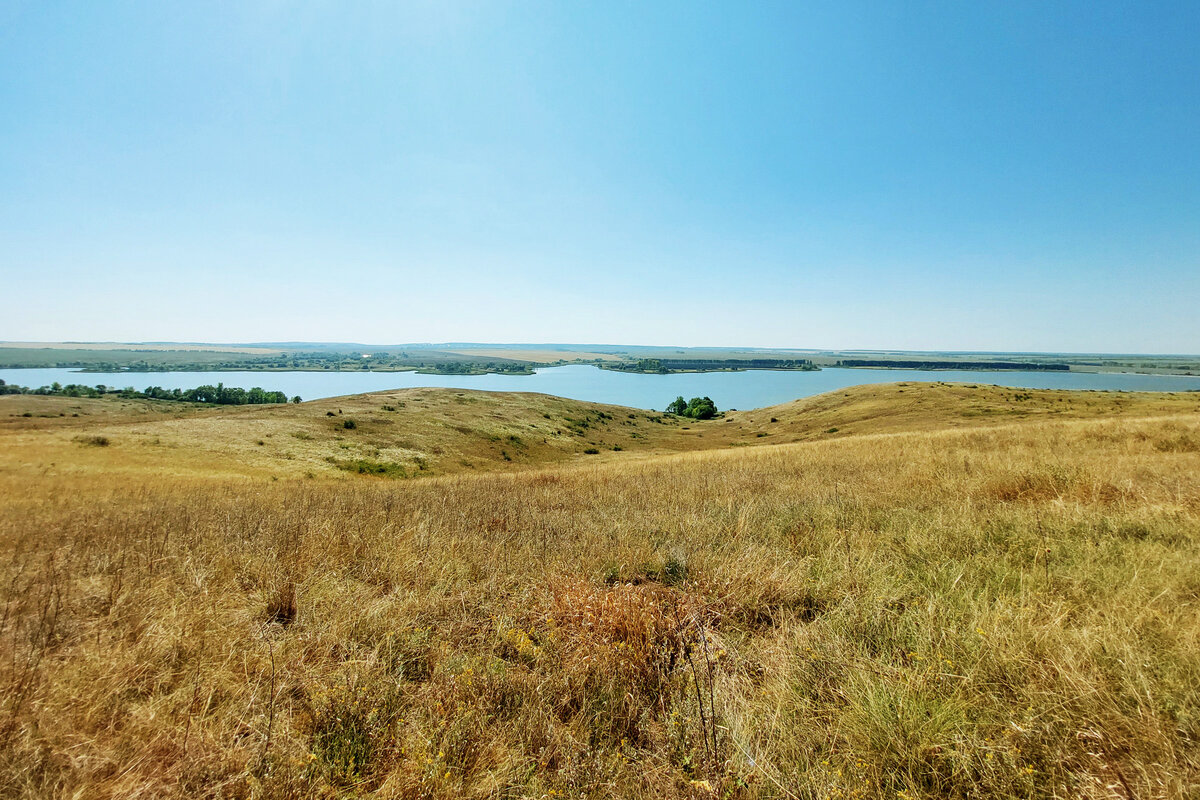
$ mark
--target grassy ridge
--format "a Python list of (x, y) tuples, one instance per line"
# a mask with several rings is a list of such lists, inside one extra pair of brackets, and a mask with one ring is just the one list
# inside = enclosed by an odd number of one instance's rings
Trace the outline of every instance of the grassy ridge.
[[(5, 436), (0, 468), (87, 471), (276, 477), (349, 477), (346, 473), (399, 478), (536, 467), (580, 461), (628, 461), (652, 454), (806, 441), (882, 432), (1007, 424), (1041, 418), (1078, 419), (1116, 414), (1146, 416), (1194, 412), (1200, 405), (1200, 395), (1038, 391), (958, 384), (899, 384), (857, 387), (763, 409), (729, 412), (716, 420), (696, 421), (647, 411), (536, 394), (439, 389), (408, 389), (329, 399), (295, 405), (211, 409), (182, 404), (24, 396), (0, 396), (0, 434)], [(106, 436), (114, 446), (103, 453), (83, 453), (76, 444), (80, 434)]]
[[(892, 386), (890, 391), (827, 396), (684, 428), (646, 421), (662, 436), (646, 453), (677, 447), (691, 452), (646, 457), (621, 451), (551, 460), (513, 471), (390, 482), (337, 473), (343, 479), (227, 479), (195, 462), (177, 476), (105, 469), (129, 459), (129, 427), (239, 420), (245, 409), (88, 427), (77, 418), (7, 418), (5, 460), (0, 463), (0, 583), (6, 610), (0, 630), (0, 793), (11, 795), (293, 797), (366, 794), (391, 797), (1184, 797), (1200, 786), (1200, 405), (1194, 397), (1069, 395), (1022, 399), (967, 387)], [(29, 469), (38, 443), (86, 434), (110, 436), (107, 448), (71, 444), (79, 469)], [(785, 437), (806, 440), (774, 446), (702, 448)]]

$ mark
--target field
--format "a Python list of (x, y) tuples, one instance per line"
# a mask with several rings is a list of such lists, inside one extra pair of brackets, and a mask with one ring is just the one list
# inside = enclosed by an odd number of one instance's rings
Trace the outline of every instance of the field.
[(495, 348), (482, 347), (466, 349), (446, 349), (450, 353), (481, 358), (503, 358), (539, 364), (552, 364), (565, 361), (582, 361), (609, 360), (613, 358), (611, 354), (581, 350), (574, 350), (546, 348), (536, 349), (506, 348)]
[(275, 407), (206, 409), (165, 402), (0, 397), (0, 795), (23, 797), (581, 797), (802, 798), (1196, 797), (1200, 780), (1200, 396), (1019, 391), (957, 384), (894, 384), (859, 388), (702, 422), (539, 395), (410, 390)]
[[(380, 345), (303, 342), (234, 345), (193, 343), (92, 343), (0, 342), (0, 368), (51, 367), (77, 367), (93, 372), (128, 370), (133, 373), (164, 371), (204, 371), (357, 370), (392, 371), (416, 369), (434, 374), (481, 374), (491, 372), (520, 372), (540, 366), (564, 363), (601, 363), (610, 368), (631, 368), (644, 358), (675, 362), (731, 362), (750, 364), (753, 360), (809, 361), (817, 367), (833, 367), (844, 361), (869, 361), (880, 366), (921, 363), (924, 369), (952, 368), (981, 369), (996, 363), (1047, 365), (1069, 365), (1071, 371), (1193, 375), (1200, 374), (1200, 355), (1154, 355), (1050, 353), (1001, 353), (834, 350), (563, 344), (410, 344)], [(729, 369), (725, 365), (700, 369)]]

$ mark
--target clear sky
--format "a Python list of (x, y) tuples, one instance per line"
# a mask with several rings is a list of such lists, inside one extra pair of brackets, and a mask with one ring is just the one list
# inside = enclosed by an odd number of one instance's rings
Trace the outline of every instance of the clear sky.
[(894, 2), (341, 2), (0, 2), (0, 340), (607, 342), (637, 344), (1197, 353), (1200, 346), (1200, 3)]

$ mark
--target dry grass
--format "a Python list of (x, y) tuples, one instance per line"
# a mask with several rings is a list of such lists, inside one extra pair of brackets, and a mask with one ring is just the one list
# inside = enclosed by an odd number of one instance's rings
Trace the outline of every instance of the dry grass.
[[(1037, 419), (1081, 419), (1112, 416), (1139, 417), (1200, 414), (1200, 394), (1132, 394), (1093, 392), (1031, 391), (960, 384), (889, 384), (858, 387), (763, 409), (731, 412), (710, 422), (675, 418), (660, 413), (536, 394), (437, 389), (408, 389), (328, 399), (295, 405), (206, 408), (171, 402), (99, 400), (27, 396), (0, 396), (0, 468), (40, 472), (159, 474), (273, 478), (320, 477), (360, 480), (363, 475), (390, 479), (540, 467), (583, 461), (635, 461), (648, 455), (733, 447), (750, 447), (888, 432), (1005, 425)], [(101, 457), (79, 453), (80, 435), (107, 437), (112, 447)], [(1196, 442), (1180, 438), (1163, 447), (1194, 447)]]
[[(0, 461), (0, 595), (0, 795), (32, 797), (302, 797), (358, 794), (385, 797), (1187, 797), (1200, 791), (1200, 456), (1196, 400), (1144, 396), (1122, 415), (1072, 420), (1048, 412), (995, 424), (986, 416), (930, 416), (907, 423), (926, 430), (814, 436), (818, 441), (619, 460), (623, 453), (544, 468), (413, 481), (221, 478), (103, 469), (128, 457), (128, 437), (99, 426), (114, 444), (66, 451), (88, 463), (78, 470), (35, 471)], [(813, 432), (834, 418), (869, 423), (852, 398), (808, 400)], [(784, 407), (755, 420), (711, 425), (781, 425), (800, 431), (801, 410)], [(12, 430), (5, 438), (60, 434), (50, 427)], [(874, 424), (884, 431), (902, 426), (883, 413)], [(933, 430), (966, 419), (970, 428)]]

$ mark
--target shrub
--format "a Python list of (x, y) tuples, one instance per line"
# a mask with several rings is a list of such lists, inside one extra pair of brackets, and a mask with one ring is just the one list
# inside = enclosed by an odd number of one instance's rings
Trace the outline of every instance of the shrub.
[(98, 435), (85, 435), (75, 437), (74, 441), (82, 445), (87, 446), (105, 447), (109, 445), (110, 441), (106, 436)]
[(590, 455), (599, 454), (600, 451), (596, 448), (586, 448), (583, 452)]
[(357, 425), (353, 419), (346, 419), (343, 423), (343, 428), (349, 430), (356, 429)]
[(340, 469), (366, 475), (373, 475), (390, 478), (407, 478), (407, 472), (403, 465), (393, 462), (382, 462), (364, 458), (343, 460), (329, 457), (328, 461)]

